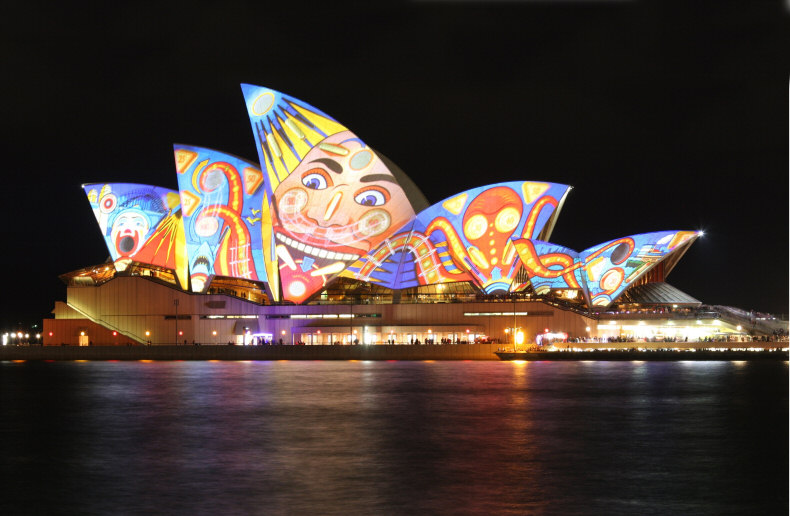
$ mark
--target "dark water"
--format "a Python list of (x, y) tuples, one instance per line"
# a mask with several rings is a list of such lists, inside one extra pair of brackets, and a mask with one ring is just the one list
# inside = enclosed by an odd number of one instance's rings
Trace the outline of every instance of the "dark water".
[(9, 363), (0, 363), (0, 491), (0, 514), (773, 514), (788, 514), (788, 362), (546, 362), (530, 363), (476, 362), (159, 362)]

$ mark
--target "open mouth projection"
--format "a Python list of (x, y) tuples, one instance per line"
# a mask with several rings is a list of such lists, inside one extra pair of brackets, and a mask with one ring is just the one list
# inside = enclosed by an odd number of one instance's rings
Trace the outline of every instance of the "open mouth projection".
[(277, 240), (291, 248), (299, 251), (307, 255), (320, 259), (324, 259), (332, 261), (340, 260), (343, 261), (350, 261), (357, 260), (360, 255), (348, 253), (343, 253), (331, 251), (323, 248), (317, 247), (297, 241), (280, 233), (276, 233)]
[(123, 230), (116, 238), (116, 248), (121, 256), (130, 256), (138, 250), (140, 235), (136, 232), (129, 230)]
[[(321, 226), (312, 218), (305, 215), (303, 210), (307, 204), (307, 194), (301, 189), (295, 188), (285, 193), (279, 203), (279, 218), (283, 228), (292, 234), (299, 234), (299, 241), (310, 247), (316, 248), (320, 250), (328, 247), (347, 246), (359, 247), (361, 251), (367, 251), (371, 246), (371, 239), (385, 232), (392, 224), (391, 215), (384, 209), (371, 209), (360, 216), (358, 220), (350, 224)], [(286, 244), (303, 251), (303, 250), (283, 240)], [(341, 253), (342, 256), (349, 253)]]
[(203, 270), (208, 271), (211, 266), (211, 261), (205, 256), (200, 255), (196, 258), (192, 266), (193, 269), (198, 270)]

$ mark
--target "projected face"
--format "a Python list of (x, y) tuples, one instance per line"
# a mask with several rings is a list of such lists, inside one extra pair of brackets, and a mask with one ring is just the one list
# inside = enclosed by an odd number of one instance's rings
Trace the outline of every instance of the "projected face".
[(326, 275), (340, 272), (346, 265), (368, 252), (392, 231), (402, 226), (413, 216), (413, 210), (405, 194), (381, 160), (349, 131), (343, 131), (325, 139), (308, 152), (302, 161), (274, 192), (275, 218), (275, 232), (280, 256), (290, 271), (290, 286), (283, 282), (284, 294), (294, 299), (314, 292), (313, 284)]
[[(291, 174), (280, 184), (275, 192), (277, 214), (284, 233), (300, 242), (326, 250), (333, 258), (349, 260), (348, 255), (358, 256), (369, 251), (377, 237), (393, 226), (398, 227), (406, 222), (413, 213), (404, 192), (378, 157), (349, 131), (344, 131), (326, 139), (313, 148)], [(309, 254), (319, 257), (320, 250)]]
[(520, 221), (523, 209), (522, 201), (516, 192), (506, 187), (495, 187), (483, 192), (470, 203), (464, 215), (463, 224), (464, 235), (472, 245), (468, 249), (470, 257), (477, 267), (489, 277), (491, 268), (511, 263), (514, 257), (514, 251), (512, 246), (508, 246), (509, 238)]
[(118, 215), (114, 220), (111, 231), (111, 239), (120, 257), (132, 257), (143, 245), (145, 236), (149, 230), (149, 224), (147, 216), (141, 211), (136, 209), (127, 209)]

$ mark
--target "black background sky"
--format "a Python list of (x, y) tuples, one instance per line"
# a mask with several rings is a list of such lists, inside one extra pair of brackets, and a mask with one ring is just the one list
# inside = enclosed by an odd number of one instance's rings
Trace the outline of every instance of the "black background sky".
[(96, 4), (33, 2), (4, 9), (0, 30), (2, 74), (3, 234), (2, 326), (40, 321), (66, 293), (57, 275), (106, 260), (108, 254), (80, 184), (92, 182), (139, 182), (177, 189), (171, 144), (179, 142), (216, 148), (256, 161), (257, 155), (239, 84), (244, 81), (280, 90), (324, 110), (399, 165), (434, 203), (466, 189), (488, 183), (521, 179), (558, 182), (573, 185), (551, 239), (577, 250), (623, 235), (669, 229), (703, 229), (707, 234), (692, 246), (667, 281), (704, 302), (778, 313), (788, 313), (788, 56), (790, 48), (790, 17), (783, 2), (689, 3), (683, 9), (639, 1), (589, 2), (438, 2), (333, 3), (317, 9), (311, 3), (191, 2), (180, 4), (149, 2)]

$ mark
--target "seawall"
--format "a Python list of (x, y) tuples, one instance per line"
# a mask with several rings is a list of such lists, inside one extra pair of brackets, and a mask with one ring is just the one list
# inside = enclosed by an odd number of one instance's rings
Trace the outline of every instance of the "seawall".
[[(148, 346), (49, 346), (41, 347), (7, 346), (0, 348), (0, 361), (21, 360), (48, 360), (59, 361), (82, 360), (157, 360), (161, 361), (176, 360), (414, 360), (500, 360), (495, 353), (501, 346), (496, 344), (470, 344), (466, 345), (432, 345), (410, 346), (399, 345), (351, 346)], [(629, 350), (541, 352), (525, 353), (513, 358), (531, 361), (562, 360), (748, 360), (765, 359), (788, 360), (787, 351), (753, 351), (737, 350), (717, 351), (701, 350), (693, 351), (633, 351)]]
[(494, 353), (499, 346), (492, 344), (474, 344), (470, 345), (431, 345), (409, 346), (404, 345), (310, 346), (277, 345), (265, 346), (233, 346), (217, 345), (195, 346), (83, 346), (5, 347), (0, 350), (0, 360), (499, 360)]

